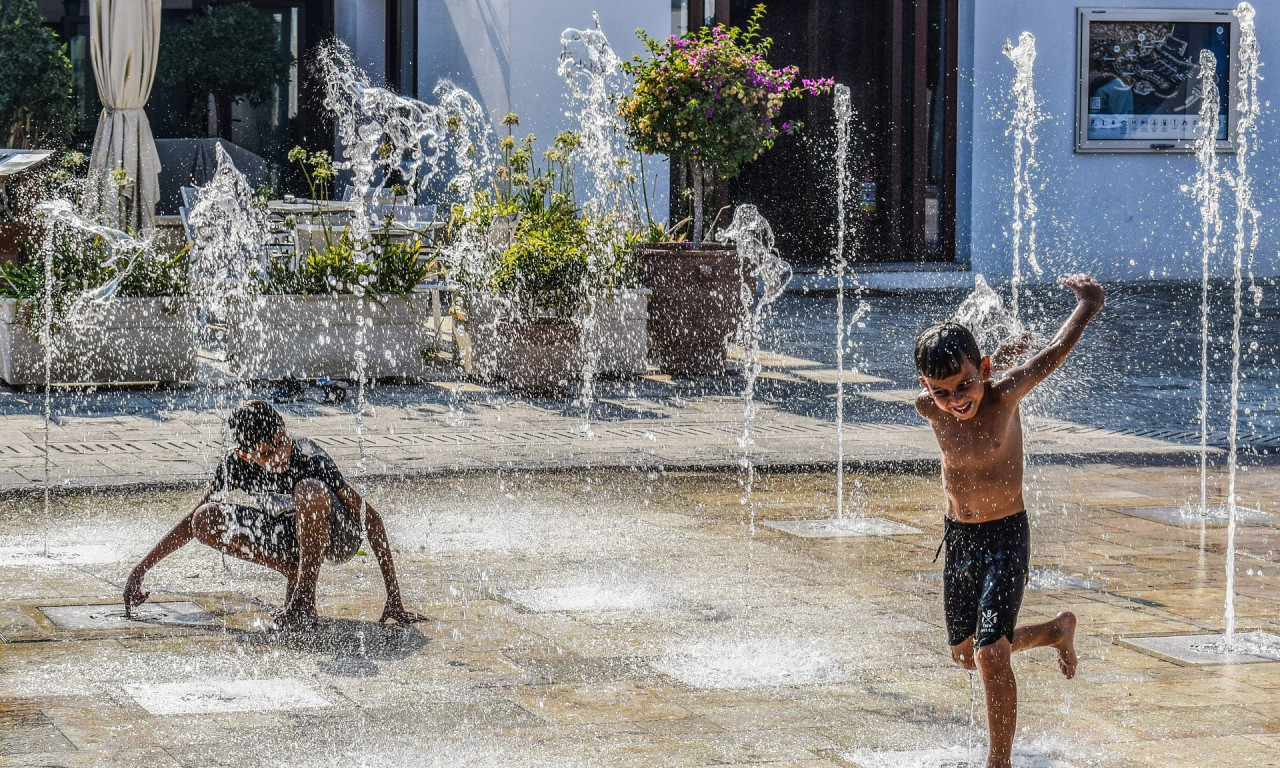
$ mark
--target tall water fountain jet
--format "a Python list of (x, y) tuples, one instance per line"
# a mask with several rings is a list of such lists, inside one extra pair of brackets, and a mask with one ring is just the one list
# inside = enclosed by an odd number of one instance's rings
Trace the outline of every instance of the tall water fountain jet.
[[(217, 169), (211, 181), (198, 189), (187, 220), (193, 244), (191, 259), (191, 280), (198, 307), (196, 318), (196, 342), (208, 358), (219, 363), (234, 385), (230, 388), (219, 385), (218, 374), (204, 366), (201, 375), (208, 408), (223, 415), (217, 428), (223, 443), (227, 439), (226, 413), (232, 406), (228, 394), (238, 401), (248, 397), (248, 383), (243, 371), (259, 369), (258, 359), (267, 353), (261, 318), (264, 300), (257, 286), (266, 275), (268, 228), (265, 213), (254, 201), (254, 194), (248, 182), (219, 143), (216, 147)], [(206, 465), (215, 442), (212, 435), (204, 433)], [(233, 345), (249, 357), (231, 361), (229, 351)], [(233, 336), (243, 343), (234, 343)]]
[[(334, 118), (344, 157), (336, 166), (352, 174), (350, 234), (357, 261), (367, 263), (372, 231), (371, 222), (380, 216), (377, 202), (384, 190), (396, 183), (403, 185), (413, 201), (429, 189), (447, 211), (452, 202), (467, 203), (486, 178), (496, 153), (492, 128), (482, 107), (471, 95), (442, 79), (433, 92), (440, 103), (433, 105), (405, 97), (371, 84), (364, 72), (355, 64), (348, 47), (339, 41), (323, 46), (316, 59), (325, 87), (324, 105)], [(366, 462), (362, 420), (366, 412), (367, 355), (364, 337), (373, 320), (363, 312), (357, 316), (355, 347), (356, 403), (355, 426), (360, 452), (360, 467)]]
[(845, 211), (848, 177), (848, 155), (852, 114), (851, 93), (847, 86), (839, 84), (834, 87), (834, 98), (837, 132), (836, 164), (837, 174), (837, 191), (836, 200), (837, 222), (835, 254), (835, 265), (837, 285), (837, 316), (836, 339), (837, 378), (836, 395), (836, 434), (837, 450), (836, 473), (836, 503), (837, 519), (844, 520), (844, 385), (845, 381), (844, 360), (845, 333), (844, 306), (845, 275), (847, 263), (844, 251), (846, 230)]
[(1200, 436), (1199, 468), (1200, 472), (1200, 498), (1199, 513), (1203, 519), (1208, 516), (1207, 480), (1208, 476), (1208, 406), (1209, 330), (1209, 283), (1211, 258), (1217, 251), (1222, 229), (1220, 206), (1220, 185), (1222, 178), (1218, 166), (1217, 148), (1220, 125), (1220, 95), (1218, 90), (1217, 61), (1211, 50), (1201, 50), (1199, 61), (1200, 120), (1196, 134), (1195, 149), (1199, 170), (1191, 190), (1200, 204), (1202, 281), (1201, 289), (1201, 369), (1199, 418)]
[(618, 57), (600, 27), (598, 15), (593, 14), (594, 27), (584, 30), (569, 28), (562, 33), (558, 73), (565, 80), (571, 109), (565, 115), (576, 120), (577, 151), (586, 159), (583, 175), (588, 181), (580, 202), (587, 220), (586, 267), (581, 284), (585, 305), (576, 318), (579, 329), (579, 360), (581, 364), (581, 386), (579, 400), (583, 413), (582, 432), (591, 437), (591, 417), (595, 394), (595, 384), (601, 353), (597, 313), (609, 290), (607, 273), (625, 244), (626, 232), (635, 228), (636, 216), (630, 212), (626, 195), (626, 179), (631, 170), (631, 157), (614, 103), (614, 96), (627, 90), (627, 80)]
[[(152, 247), (151, 240), (138, 238), (129, 233), (99, 224), (79, 214), (74, 203), (66, 199), (57, 199), (37, 205), (37, 214), (44, 222), (44, 234), (40, 250), (44, 254), (40, 341), (43, 351), (42, 501), (44, 518), (48, 522), (43, 541), (43, 554), (48, 557), (48, 530), (52, 527), (50, 441), (51, 436), (53, 363), (56, 345), (54, 332), (55, 314), (60, 325), (67, 328), (91, 322), (91, 311), (100, 308), (114, 297), (121, 282), (134, 268), (139, 260)], [(56, 275), (54, 262), (59, 237), (73, 238), (72, 247), (86, 247), (91, 240), (100, 243), (108, 254), (101, 267), (111, 270), (111, 278), (99, 285), (77, 287), (65, 284), (59, 285), (59, 292), (69, 294), (61, 309), (55, 306), (54, 281), (61, 275)]]
[[(736, 207), (730, 226), (718, 233), (717, 241), (734, 243), (739, 257), (739, 273), (743, 276), (739, 292), (742, 312), (737, 341), (743, 353), (745, 383), (742, 395), (744, 403), (742, 429), (737, 442), (744, 452), (740, 462), (745, 474), (743, 504), (748, 507), (750, 534), (755, 534), (755, 516), (753, 496), (755, 473), (749, 449), (755, 443), (750, 431), (758, 406), (754, 400), (754, 389), (761, 369), (760, 356), (764, 322), (768, 308), (784, 292), (792, 277), (792, 267), (776, 253), (774, 232), (754, 205), (747, 204)], [(757, 296), (757, 280), (761, 290)]]
[(1013, 244), (1011, 290), (1011, 312), (1016, 319), (1019, 315), (1019, 299), (1022, 280), (1021, 263), (1024, 257), (1037, 277), (1043, 273), (1037, 257), (1036, 215), (1037, 209), (1033, 179), (1037, 168), (1036, 149), (1038, 139), (1036, 127), (1043, 119), (1036, 97), (1033, 76), (1036, 52), (1034, 35), (1025, 31), (1020, 34), (1017, 47), (1007, 40), (1002, 52), (1013, 63), (1015, 74), (1012, 90), (1014, 109), (1012, 121), (1005, 135), (1013, 135), (1013, 220), (1012, 224)]
[(1259, 49), (1255, 25), (1255, 9), (1244, 1), (1233, 11), (1240, 28), (1238, 59), (1238, 71), (1235, 87), (1238, 115), (1236, 141), (1236, 169), (1231, 181), (1235, 200), (1233, 255), (1233, 286), (1232, 371), (1229, 413), (1227, 515), (1225, 627), (1225, 644), (1230, 650), (1235, 630), (1235, 541), (1237, 522), (1237, 450), (1240, 376), (1243, 267), (1247, 257), (1250, 263), (1259, 237), (1258, 227), (1259, 211), (1254, 207), (1252, 183), (1249, 173), (1249, 162), (1255, 149), (1252, 141), (1260, 111), (1257, 92), (1259, 61)]

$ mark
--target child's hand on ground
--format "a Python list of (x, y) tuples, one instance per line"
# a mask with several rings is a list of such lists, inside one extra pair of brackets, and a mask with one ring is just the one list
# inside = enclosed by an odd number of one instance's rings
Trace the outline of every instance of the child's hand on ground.
[(1079, 304), (1086, 306), (1095, 313), (1101, 309), (1105, 302), (1105, 292), (1102, 286), (1093, 278), (1086, 274), (1081, 273), (1063, 278), (1062, 283), (1074, 293)]
[(132, 618), (132, 609), (146, 601), (151, 593), (143, 592), (141, 588), (143, 575), (136, 570), (131, 572), (126, 583), (124, 594), (125, 618)]
[(385, 623), (389, 621), (393, 621), (403, 625), (428, 621), (429, 617), (404, 609), (401, 604), (388, 602), (385, 607), (381, 617), (378, 623)]

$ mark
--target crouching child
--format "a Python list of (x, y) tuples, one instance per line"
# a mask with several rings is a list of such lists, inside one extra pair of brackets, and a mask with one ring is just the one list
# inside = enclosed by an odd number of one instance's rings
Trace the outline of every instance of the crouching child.
[[(283, 606), (274, 616), (277, 629), (307, 629), (317, 622), (316, 587), (322, 562), (344, 563), (356, 555), (366, 534), (386, 587), (386, 602), (380, 620), (409, 624), (426, 618), (403, 607), (389, 542), (381, 517), (346, 480), (326, 452), (309, 439), (288, 435), (283, 418), (269, 403), (251, 399), (234, 408), (228, 423), (236, 447), (221, 458), (210, 486), (199, 503), (163, 537), (130, 573), (124, 592), (126, 615), (150, 596), (142, 590), (143, 576), (163, 559), (194, 539), (225, 554), (273, 569), (288, 579)], [(225, 499), (230, 491), (246, 492), (255, 504), (231, 503)]]

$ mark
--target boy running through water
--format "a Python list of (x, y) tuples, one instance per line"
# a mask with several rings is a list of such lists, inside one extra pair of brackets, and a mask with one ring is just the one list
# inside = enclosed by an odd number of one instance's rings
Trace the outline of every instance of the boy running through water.
[(944, 574), (944, 606), (953, 660), (963, 668), (980, 671), (984, 686), (989, 732), (988, 768), (1009, 768), (1016, 723), (1017, 688), (1010, 661), (1011, 653), (1052, 645), (1057, 651), (1059, 668), (1068, 680), (1076, 674), (1077, 658), (1074, 648), (1075, 616), (1067, 610), (1045, 623), (1017, 626), (1016, 621), (1028, 575), (1029, 527), (1023, 497), (1023, 438), (1019, 410), (1019, 401), (1063, 363), (1105, 301), (1104, 290), (1091, 276), (1079, 275), (1062, 280), (1078, 299), (1075, 310), (1049, 345), (993, 382), (991, 358), (982, 356), (972, 331), (956, 322), (937, 323), (916, 339), (915, 359), (925, 391), (916, 398), (916, 410), (930, 422), (942, 452), (942, 475), (947, 504), (943, 544), (947, 550)]
[[(142, 590), (142, 578), (155, 565), (193, 539), (222, 552), (276, 570), (288, 579), (283, 608), (274, 617), (278, 629), (304, 629), (317, 623), (316, 586), (322, 562), (344, 563), (356, 555), (365, 533), (383, 575), (387, 598), (380, 621), (393, 620), (406, 625), (427, 618), (403, 608), (388, 538), (381, 517), (344, 478), (326, 452), (309, 439), (288, 436), (282, 416), (269, 404), (260, 400), (249, 400), (236, 407), (229, 418), (229, 428), (237, 448), (227, 453), (217, 466), (210, 488), (195, 508), (161, 539), (129, 575), (123, 595), (127, 616), (150, 595)], [(227, 503), (223, 496), (234, 489), (254, 496), (257, 506)]]

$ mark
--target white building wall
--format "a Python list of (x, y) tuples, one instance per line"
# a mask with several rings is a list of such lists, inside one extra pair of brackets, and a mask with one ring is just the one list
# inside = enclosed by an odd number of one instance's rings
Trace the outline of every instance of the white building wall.
[[(1016, 41), (1023, 29), (1034, 33), (1037, 41), (1035, 85), (1047, 119), (1040, 125), (1038, 150), (1039, 256), (1046, 279), (1085, 269), (1105, 279), (1199, 277), (1199, 207), (1182, 189), (1196, 174), (1196, 159), (1190, 154), (1078, 154), (1074, 152), (1077, 39), (1077, 4), (1055, 0), (977, 0), (961, 20), (959, 155), (960, 244), (967, 243), (974, 271), (1005, 276), (1012, 271), (1012, 248), (1009, 233), (1012, 214), (1012, 137), (1005, 135), (1011, 110), (1008, 95), (1014, 68), (1001, 52), (1006, 39)], [(1275, 106), (1280, 104), (1280, 78), (1268, 75), (1267, 61), (1280, 54), (1280, 8), (1254, 0), (1263, 64), (1260, 99), (1264, 103), (1258, 152), (1252, 162), (1256, 200), (1263, 216), (1255, 263), (1257, 274), (1280, 274), (1277, 231), (1280, 147), (1273, 139)], [(1095, 7), (1138, 8), (1233, 9), (1236, 5), (1218, 0), (1158, 0), (1154, 2), (1094, 2)], [(1228, 253), (1216, 259), (1215, 274), (1229, 275)], [(1221, 155), (1223, 161), (1234, 168), (1235, 155)], [(971, 173), (966, 173), (966, 154), (970, 155)]]
[[(619, 55), (626, 60), (643, 49), (634, 31), (642, 27), (655, 37), (670, 34), (671, 8), (669, 0), (639, 0), (633, 3), (616, 0), (419, 0), (419, 94), (425, 98), (440, 79), (446, 77), (478, 97), (497, 126), (508, 111), (518, 113), (521, 123), (515, 135), (536, 134), (539, 147), (546, 147), (558, 131), (574, 126), (574, 121), (564, 114), (568, 107), (563, 80), (557, 74), (561, 32), (568, 27), (583, 28), (593, 25), (592, 11), (598, 11), (602, 28)], [(646, 165), (651, 186), (657, 193), (654, 210), (659, 216), (666, 216), (668, 179), (665, 162), (658, 158)]]
[(372, 82), (381, 84), (385, 77), (385, 0), (335, 0), (335, 35), (351, 48), (356, 63), (368, 73)]

